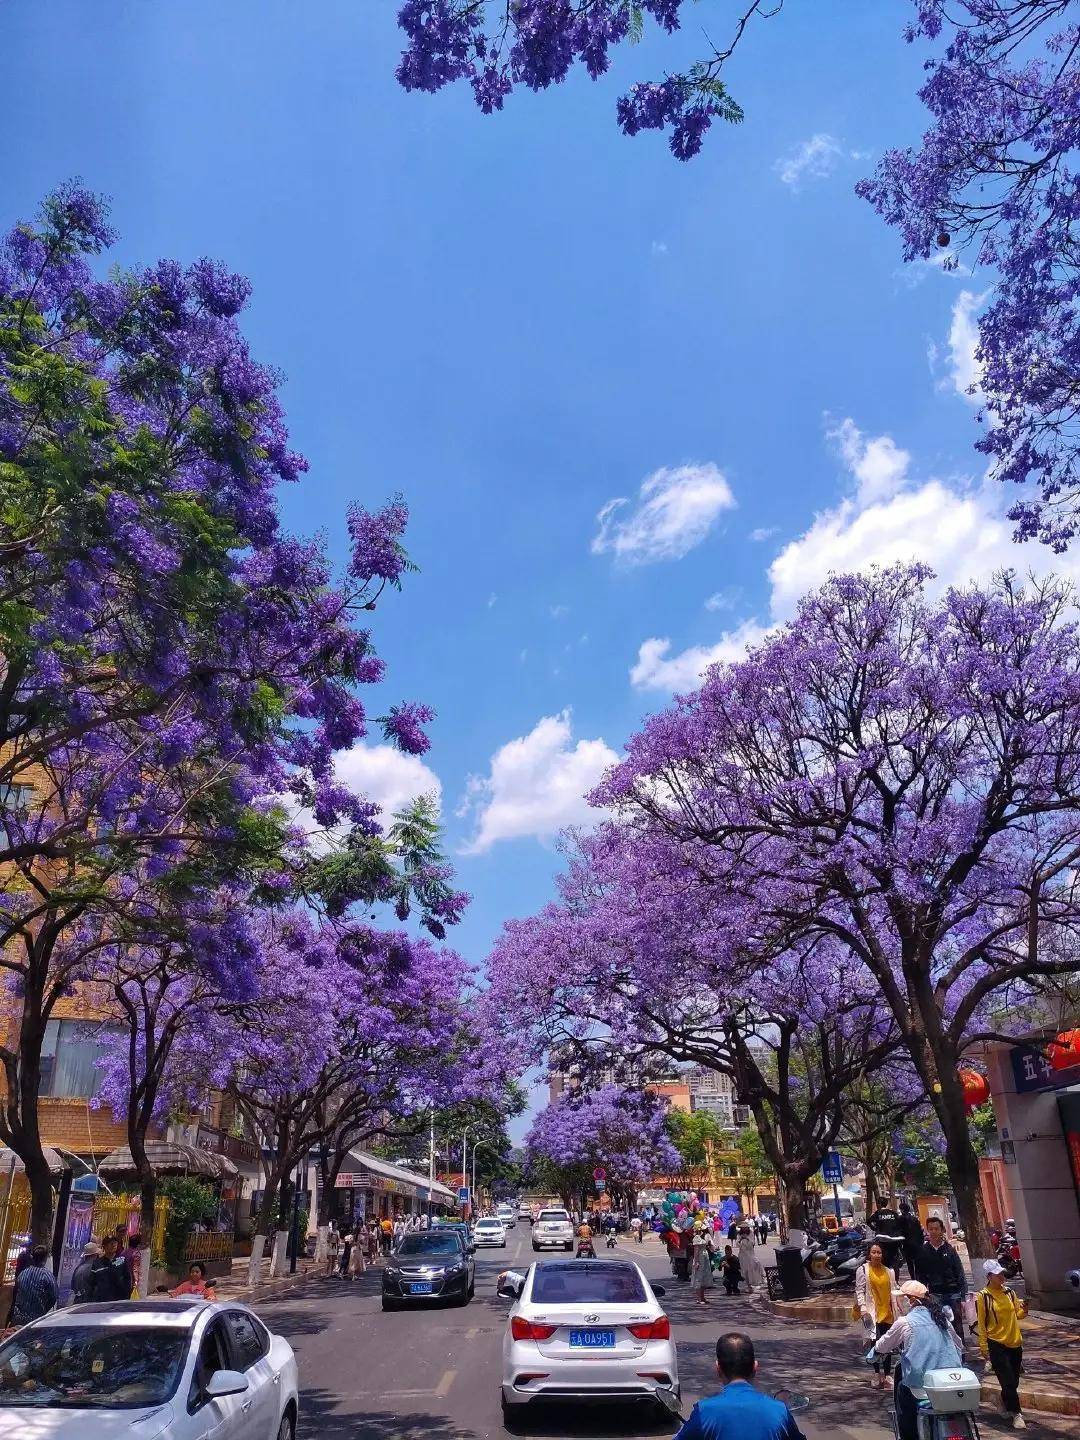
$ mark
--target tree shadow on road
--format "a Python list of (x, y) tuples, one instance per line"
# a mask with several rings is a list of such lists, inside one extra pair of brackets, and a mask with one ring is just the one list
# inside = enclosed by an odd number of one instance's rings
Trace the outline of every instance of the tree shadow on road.
[(470, 1440), (477, 1432), (452, 1421), (448, 1416), (418, 1411), (383, 1410), (340, 1411), (341, 1398), (329, 1390), (304, 1390), (301, 1399), (301, 1430), (304, 1435), (315, 1436), (320, 1440)]

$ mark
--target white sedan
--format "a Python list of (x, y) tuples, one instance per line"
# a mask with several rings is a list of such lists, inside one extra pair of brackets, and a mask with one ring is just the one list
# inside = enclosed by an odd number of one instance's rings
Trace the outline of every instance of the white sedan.
[(21, 1329), (0, 1347), (0, 1440), (115, 1440), (294, 1440), (298, 1414), (297, 1369), (291, 1345), (274, 1334), (244, 1305), (167, 1298), (84, 1304), (52, 1312)]
[(473, 1242), (477, 1247), (486, 1246), (506, 1248), (506, 1227), (499, 1219), (492, 1217), (486, 1217), (477, 1220), (473, 1228)]
[(525, 1275), (509, 1270), (499, 1278), (498, 1294), (514, 1301), (504, 1339), (501, 1396), (503, 1411), (539, 1400), (645, 1399), (657, 1401), (670, 1411), (677, 1410), (680, 1392), (676, 1350), (669, 1319), (658, 1302), (664, 1288), (651, 1286), (640, 1267), (629, 1261), (575, 1260), (534, 1263)]

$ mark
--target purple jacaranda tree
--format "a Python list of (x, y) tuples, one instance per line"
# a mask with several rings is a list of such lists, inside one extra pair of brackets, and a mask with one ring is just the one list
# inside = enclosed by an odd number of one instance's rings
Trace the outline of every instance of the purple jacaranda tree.
[(862, 968), (829, 938), (815, 937), (796, 945), (770, 944), (742, 895), (717, 873), (713, 853), (703, 850), (688, 859), (682, 843), (644, 823), (606, 824), (573, 842), (568, 869), (559, 879), (560, 899), (530, 919), (506, 924), (489, 961), (492, 1010), (511, 1019), (522, 1063), (537, 1063), (544, 1054), (591, 1072), (608, 1070), (623, 1084), (643, 1084), (660, 1064), (693, 1063), (729, 1076), (739, 1102), (750, 1106), (768, 1160), (780, 1182), (786, 1223), (797, 1231), (806, 1227), (804, 1188), (841, 1132), (847, 1091), (880, 1068), (895, 1052), (899, 1033)]
[(665, 1129), (666, 1104), (657, 1096), (644, 1090), (605, 1085), (565, 1095), (536, 1114), (525, 1140), (527, 1164), (555, 1188), (568, 1208), (587, 1208), (597, 1193), (594, 1170), (605, 1171), (604, 1183), (613, 1201), (633, 1200), (637, 1190), (658, 1175), (667, 1176), (675, 1172), (682, 1162)]
[[(323, 1185), (323, 1203), (317, 1220), (324, 1235), (336, 1178), (351, 1149), (371, 1139), (412, 1135), (432, 1107), (498, 1100), (507, 1081), (506, 1061), (499, 1037), (483, 1028), (471, 970), (454, 952), (408, 934), (321, 923), (306, 911), (294, 910), (265, 920), (258, 994), (251, 1004), (236, 1005), (217, 1028), (217, 1049), (230, 1055), (229, 1092), (270, 1158), (260, 1211), (256, 1218), (253, 1266), (258, 1264), (266, 1237), (274, 1230), (291, 1170), (312, 1150), (317, 1154)], [(278, 1264), (283, 1239), (278, 1229)]]
[(978, 386), (986, 425), (977, 447), (991, 458), (994, 476), (1020, 492), (1009, 513), (1019, 539), (1036, 537), (1062, 551), (1074, 537), (1080, 515), (1080, 220), (1080, 17), (1070, 0), (916, 0), (917, 18), (907, 37), (937, 43), (920, 96), (932, 119), (917, 148), (890, 149), (879, 162), (875, 178), (856, 187), (903, 236), (905, 260), (918, 262), (945, 255), (947, 269), (966, 264), (985, 279), (990, 298), (978, 321)]
[(986, 1236), (976, 1156), (968, 1129), (958, 1065), (978, 1039), (1003, 1033), (1004, 1021), (994, 1018), (1045, 978), (1074, 969), (1079, 917), (1075, 867), (1080, 856), (1080, 649), (1069, 592), (1050, 581), (1023, 591), (1009, 579), (928, 600), (924, 568), (897, 567), (861, 576), (836, 577), (802, 603), (796, 618), (737, 665), (713, 668), (701, 689), (646, 723), (594, 796), (642, 833), (674, 841), (721, 884), (731, 906), (743, 904), (764, 944), (796, 948), (822, 941), (865, 974), (895, 1024), (945, 1135), (949, 1173), (973, 1254), (985, 1252)]
[[(86, 936), (125, 900), (124, 878), (142, 870), (154, 882), (179, 871), (192, 893), (232, 880), (281, 849), (288, 806), (305, 806), (322, 827), (346, 826), (357, 860), (338, 874), (337, 905), (346, 908), (349, 885), (385, 863), (373, 806), (335, 781), (332, 754), (364, 736), (370, 723), (357, 689), (384, 676), (363, 619), (409, 567), (401, 539), (408, 513), (400, 499), (373, 513), (355, 505), (348, 513), (349, 552), (342, 574), (334, 576), (321, 544), (290, 537), (278, 528), (276, 486), (296, 481), (307, 466), (289, 449), (273, 372), (252, 359), (237, 322), (250, 286), (209, 259), (99, 277), (92, 260), (114, 240), (102, 202), (75, 184), (48, 197), (38, 223), (16, 226), (0, 248), (0, 843), (6, 883), (0, 906), (0, 965), (8, 974), (13, 1036), (0, 1049), (6, 1081), (0, 1135), (23, 1159), (32, 1196), (34, 1235), (48, 1237), (52, 1195), (36, 1122), (41, 1043), (53, 1004), (84, 974)], [(427, 708), (405, 703), (380, 720), (386, 739), (416, 754), (426, 748)], [(456, 917), (461, 902), (434, 870), (425, 876), (435, 926)], [(388, 897), (401, 876), (386, 873)]]

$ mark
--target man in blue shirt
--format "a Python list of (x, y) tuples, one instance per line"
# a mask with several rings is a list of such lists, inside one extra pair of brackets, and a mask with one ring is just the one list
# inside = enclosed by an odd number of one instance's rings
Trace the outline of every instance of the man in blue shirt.
[(739, 1332), (730, 1332), (720, 1336), (716, 1344), (716, 1368), (724, 1387), (720, 1394), (698, 1401), (674, 1440), (805, 1440), (788, 1407), (781, 1402), (755, 1390), (750, 1382), (758, 1368), (751, 1337)]

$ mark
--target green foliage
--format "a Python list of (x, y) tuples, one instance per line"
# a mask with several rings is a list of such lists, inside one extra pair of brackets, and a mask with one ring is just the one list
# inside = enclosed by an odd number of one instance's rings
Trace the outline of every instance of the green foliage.
[(733, 1146), (738, 1155), (740, 1182), (749, 1189), (768, 1184), (774, 1184), (777, 1178), (766, 1156), (759, 1133), (756, 1126), (749, 1126), (740, 1131)]
[(710, 1146), (723, 1147), (726, 1139), (725, 1133), (714, 1115), (707, 1111), (686, 1111), (671, 1109), (665, 1118), (665, 1127), (670, 1139), (682, 1158), (684, 1169), (688, 1171), (700, 1170), (708, 1163), (708, 1151)]
[(189, 1176), (173, 1176), (160, 1179), (157, 1188), (158, 1196), (169, 1199), (170, 1205), (165, 1234), (165, 1258), (167, 1269), (176, 1270), (182, 1265), (183, 1251), (189, 1234), (196, 1223), (210, 1224), (216, 1221), (218, 1213), (218, 1198), (214, 1190), (204, 1182)]

